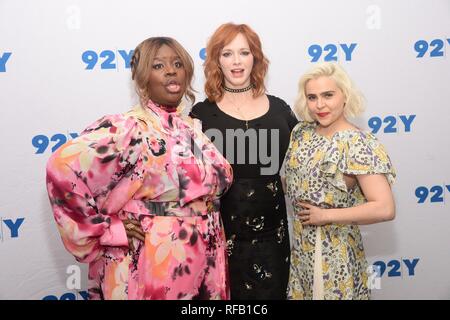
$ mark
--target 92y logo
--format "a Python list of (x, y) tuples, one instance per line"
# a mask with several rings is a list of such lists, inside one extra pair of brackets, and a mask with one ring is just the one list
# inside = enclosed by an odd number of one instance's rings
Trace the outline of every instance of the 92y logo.
[(12, 53), (10, 52), (3, 52), (0, 56), (0, 72), (6, 72), (6, 64)]
[(68, 141), (68, 139), (73, 139), (78, 137), (78, 133), (69, 133), (66, 135), (61, 133), (57, 133), (50, 137), (42, 134), (37, 135), (32, 138), (32, 144), (36, 149), (35, 154), (41, 154), (48, 150), (49, 145), (51, 144), (51, 153), (55, 152), (59, 147)]
[(446, 185), (444, 184), (442, 185), (435, 185), (430, 187), (422, 186), (417, 187), (415, 191), (415, 195), (418, 199), (417, 203), (421, 204), (427, 202), (425, 201), (429, 200), (429, 202), (434, 203), (445, 202), (444, 200), (446, 193), (450, 193), (450, 185)]
[(420, 260), (418, 257), (413, 259), (407, 259), (391, 260), (387, 262), (383, 261), (374, 261), (373, 265), (378, 277), (384, 277), (382, 276), (392, 277), (411, 276), (415, 276), (415, 269), (417, 265)]
[(48, 295), (42, 298), (42, 300), (89, 300), (89, 296), (88, 292), (83, 290), (84, 291), (68, 292), (67, 292), (59, 296), (55, 295)]
[(25, 218), (7, 219), (0, 217), (0, 239), (2, 242), (7, 238), (18, 238), (20, 234), (19, 235), (19, 230), (24, 222)]
[[(120, 61), (123, 61), (124, 68), (130, 68), (130, 61), (133, 54), (134, 50), (117, 50), (116, 52), (111, 50), (104, 50), (99, 53), (93, 50), (88, 50), (83, 52), (81, 56), (82, 60), (86, 65), (85, 70), (93, 70), (97, 66), (104, 70), (107, 69), (117, 69)], [(98, 61), (101, 64), (97, 65)], [(122, 58), (120, 60), (116, 57)]]
[(368, 126), (372, 129), (371, 133), (375, 134), (382, 130), (383, 134), (384, 133), (411, 132), (411, 128), (412, 124), (416, 117), (416, 115), (402, 115), (398, 116), (390, 115), (383, 118), (383, 119), (377, 116), (371, 117), (368, 121)]
[(429, 42), (425, 40), (420, 40), (416, 41), (414, 45), (414, 49), (417, 53), (416, 58), (423, 58), (429, 51), (429, 57), (443, 57), (444, 55), (445, 50), (444, 48), (446, 44), (450, 45), (450, 38), (448, 39), (436, 39), (432, 40)]
[(357, 43), (346, 44), (344, 43), (338, 45), (332, 44), (328, 44), (323, 47), (317, 44), (310, 45), (308, 49), (308, 53), (312, 59), (311, 58), (311, 62), (317, 62), (323, 55), (323, 61), (338, 61), (338, 52), (343, 52), (343, 57), (342, 54), (340, 60), (344, 60), (341, 58), (345, 58), (345, 61), (351, 61), (353, 52), (357, 45)]

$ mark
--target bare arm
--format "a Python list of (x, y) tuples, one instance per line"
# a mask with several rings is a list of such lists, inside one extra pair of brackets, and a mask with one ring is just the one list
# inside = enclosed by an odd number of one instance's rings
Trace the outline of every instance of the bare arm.
[(367, 200), (366, 203), (353, 207), (348, 208), (330, 209), (322, 209), (306, 203), (298, 203), (307, 209), (299, 212), (300, 219), (304, 225), (344, 224), (371, 224), (386, 221), (393, 220), (395, 216), (395, 204), (390, 186), (385, 176), (380, 174), (372, 175), (357, 175), (356, 178)]
[(282, 185), (283, 192), (286, 193), (287, 189), (286, 182), (286, 176), (280, 176), (280, 178)]

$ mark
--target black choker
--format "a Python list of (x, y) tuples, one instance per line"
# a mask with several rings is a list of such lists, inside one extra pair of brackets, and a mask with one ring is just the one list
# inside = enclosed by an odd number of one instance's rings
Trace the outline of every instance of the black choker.
[(231, 88), (224, 86), (223, 87), (224, 90), (228, 92), (235, 93), (240, 93), (245, 92), (250, 90), (254, 87), (253, 84), (250, 84), (250, 85), (244, 88), (241, 88), (237, 89)]

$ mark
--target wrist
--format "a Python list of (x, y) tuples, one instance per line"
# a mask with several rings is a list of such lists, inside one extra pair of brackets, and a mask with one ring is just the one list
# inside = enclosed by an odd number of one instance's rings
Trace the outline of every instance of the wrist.
[(335, 221), (333, 221), (333, 215), (334, 217), (333, 213), (334, 209), (324, 209), (324, 216), (325, 224), (331, 224)]

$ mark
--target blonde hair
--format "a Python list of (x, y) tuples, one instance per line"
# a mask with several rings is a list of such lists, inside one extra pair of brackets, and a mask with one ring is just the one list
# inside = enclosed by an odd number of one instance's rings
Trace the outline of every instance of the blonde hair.
[(193, 92), (195, 91), (192, 87), (192, 82), (194, 71), (194, 64), (192, 58), (184, 48), (175, 39), (168, 37), (153, 37), (145, 40), (138, 45), (134, 51), (133, 55), (130, 62), (132, 77), (135, 83), (136, 91), (141, 101), (141, 104), (144, 105), (148, 102), (150, 90), (149, 85), (149, 80), (151, 68), (157, 52), (163, 45), (167, 45), (176, 52), (182, 62), (186, 77), (186, 91), (184, 95), (193, 103), (195, 102), (195, 96)]
[(298, 94), (293, 109), (297, 116), (308, 122), (315, 122), (309, 114), (309, 110), (307, 105), (306, 88), (308, 81), (324, 76), (325, 77), (329, 77), (334, 80), (337, 86), (343, 93), (345, 97), (345, 101), (344, 116), (347, 118), (355, 117), (361, 114), (365, 110), (363, 96), (355, 86), (350, 78), (343, 68), (339, 64), (331, 62), (326, 62), (317, 64), (300, 78), (298, 89)]

